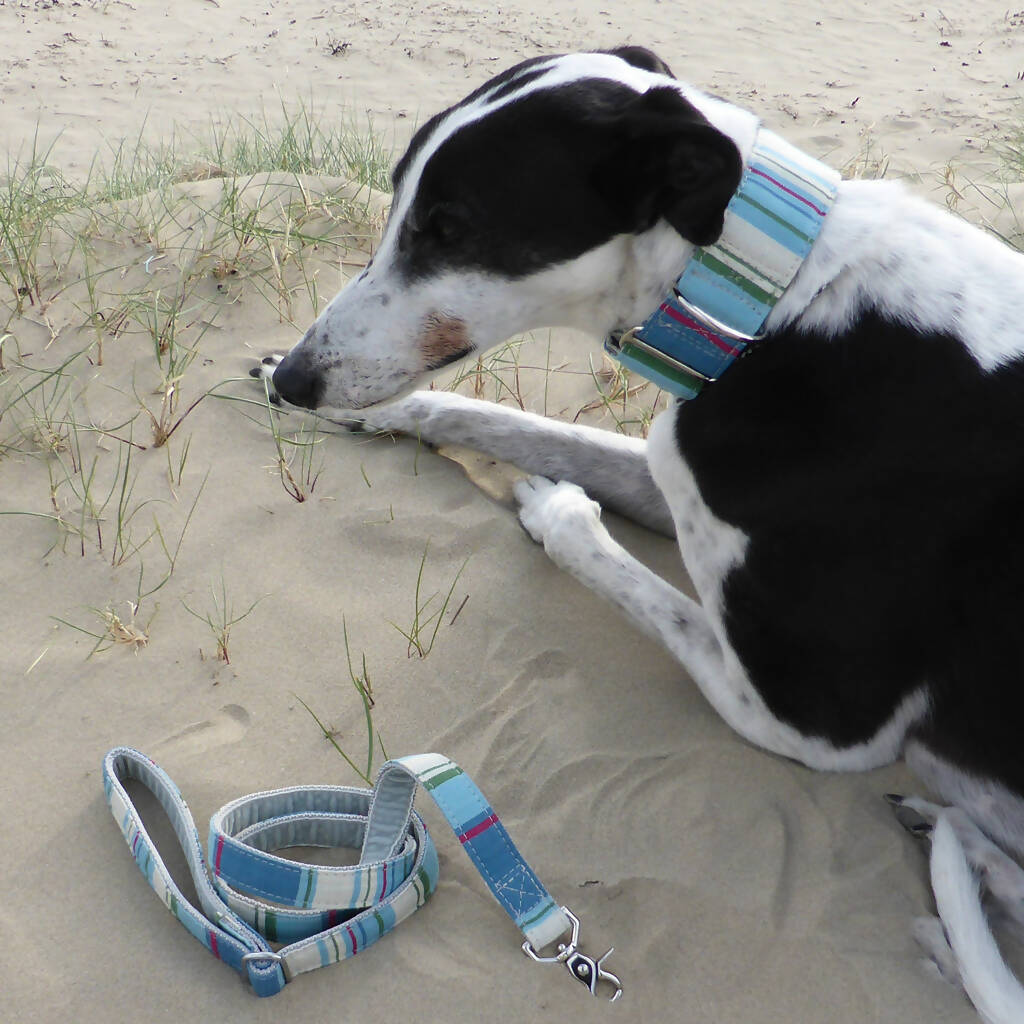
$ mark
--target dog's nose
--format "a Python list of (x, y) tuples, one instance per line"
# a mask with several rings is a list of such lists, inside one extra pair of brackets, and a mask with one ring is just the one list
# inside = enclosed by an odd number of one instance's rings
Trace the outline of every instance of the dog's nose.
[(286, 401), (297, 406), (314, 409), (320, 404), (324, 388), (323, 380), (309, 365), (306, 359), (300, 354), (289, 354), (278, 366), (273, 373), (272, 382), (277, 393)]

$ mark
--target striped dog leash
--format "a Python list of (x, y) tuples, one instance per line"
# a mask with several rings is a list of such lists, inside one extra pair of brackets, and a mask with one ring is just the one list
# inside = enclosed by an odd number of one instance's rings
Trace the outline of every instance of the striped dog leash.
[[(419, 784), (431, 795), (489, 888), (524, 936), (523, 951), (538, 963), (561, 963), (595, 995), (601, 982), (612, 988), (612, 1002), (622, 994), (619, 979), (601, 966), (612, 950), (595, 960), (578, 949), (579, 921), (566, 907), (557, 905), (523, 858), (479, 789), (457, 764), (440, 754), (419, 754), (391, 760), (381, 768), (374, 790), (331, 786), (295, 787), (251, 794), (225, 805), (211, 818), (207, 860), (191, 812), (172, 780), (154, 761), (130, 747), (112, 749), (103, 761), (103, 782), (108, 805), (144, 877), (173, 916), (215, 956), (247, 978), (258, 996), (272, 996), (298, 975), (357, 955), (426, 903), (436, 889), (439, 867), (435, 846), (412, 802)], [(132, 780), (150, 790), (168, 816), (187, 861), (201, 908), (193, 907), (173, 880), (125, 787)], [(313, 866), (275, 855), (275, 851), (298, 846), (353, 848), (361, 852), (355, 866)], [(545, 957), (538, 951), (554, 943), (557, 951)]]

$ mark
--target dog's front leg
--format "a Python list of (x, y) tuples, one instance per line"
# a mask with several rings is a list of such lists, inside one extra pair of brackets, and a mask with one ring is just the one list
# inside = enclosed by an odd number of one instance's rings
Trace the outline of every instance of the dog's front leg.
[(841, 767), (833, 751), (776, 718), (752, 685), (733, 651), (724, 646), (704, 608), (655, 574), (616, 542), (600, 522), (600, 507), (578, 487), (565, 481), (556, 483), (541, 477), (531, 477), (516, 484), (515, 492), (520, 505), (520, 520), (533, 538), (543, 545), (551, 560), (590, 589), (619, 607), (644, 633), (662, 642), (683, 666), (714, 709), (741, 736), (762, 748), (815, 767)]
[[(667, 536), (676, 536), (672, 515), (647, 466), (646, 441), (587, 426), (561, 422), (521, 410), (442, 391), (416, 391), (404, 397), (377, 405), (335, 421), (357, 431), (394, 433), (415, 437), (428, 445), (460, 444), (514, 465), (528, 473), (575, 482), (606, 507), (646, 527)], [(267, 356), (250, 374), (272, 384), (273, 375), (283, 356)]]
[(600, 507), (577, 485), (536, 476), (517, 482), (514, 490), (520, 505), (519, 519), (534, 540), (542, 544), (552, 561), (591, 590), (615, 604), (646, 634), (663, 643), (696, 679), (725, 673), (722, 651), (706, 615), (699, 604), (656, 575), (619, 545), (600, 522)]
[(460, 444), (513, 464), (526, 472), (577, 483), (602, 505), (642, 525), (671, 537), (675, 535), (671, 514), (647, 467), (646, 442), (596, 428), (560, 422), (510, 407), (439, 391), (418, 391), (398, 400), (365, 411), (365, 429), (388, 430), (416, 437), (431, 445)]

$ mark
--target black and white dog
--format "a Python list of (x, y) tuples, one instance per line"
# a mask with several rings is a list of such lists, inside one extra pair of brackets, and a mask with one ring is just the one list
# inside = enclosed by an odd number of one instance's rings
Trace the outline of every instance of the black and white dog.
[[(299, 406), (361, 410), (374, 427), (469, 445), (536, 475), (517, 486), (521, 521), (552, 559), (666, 645), (726, 721), (752, 743), (820, 770), (865, 770), (902, 757), (947, 807), (894, 797), (932, 832), (931, 869), (939, 916), (918, 933), (943, 973), (963, 986), (986, 1022), (1024, 1021), (1024, 991), (1004, 964), (981, 910), (977, 877), (1007, 913), (1024, 924), (1024, 873), (1003, 850), (1024, 854), (1024, 256), (889, 182), (845, 181), (809, 256), (768, 319), (766, 337), (695, 401), (676, 404), (658, 418), (646, 443), (444, 393), (409, 391), (435, 369), (538, 326), (571, 325), (599, 336), (642, 322), (674, 284), (696, 247), (715, 241), (759, 128), (755, 116), (680, 84), (653, 53), (631, 48), (531, 60), (507, 71), (420, 128), (394, 172), (394, 206), (373, 262), (335, 298), (291, 352), (263, 368), (282, 398)], [(598, 520), (601, 505), (676, 537), (701, 602), (683, 596), (615, 543)]]

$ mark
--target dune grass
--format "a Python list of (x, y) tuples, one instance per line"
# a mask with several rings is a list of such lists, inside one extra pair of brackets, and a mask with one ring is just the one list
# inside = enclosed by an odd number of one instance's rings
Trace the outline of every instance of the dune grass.
[[(410, 625), (404, 628), (396, 623), (390, 623), (407, 641), (407, 657), (412, 657), (414, 653), (421, 659), (425, 659), (433, 649), (446, 612), (451, 602), (455, 588), (469, 559), (465, 560), (455, 574), (447, 591), (438, 604), (440, 592), (436, 591), (429, 595), (423, 594), (424, 575), (429, 549), (428, 540), (419, 564), (415, 582), (412, 619)], [(451, 626), (462, 605), (458, 609), (449, 622)]]
[[(380, 226), (382, 204), (374, 191), (387, 183), (390, 156), (376, 134), (350, 126), (328, 127), (301, 104), (255, 122), (234, 118), (211, 124), (204, 139), (180, 136), (152, 145), (144, 135), (99, 154), (85, 180), (75, 182), (63, 174), (37, 136), (0, 174), (0, 522), (48, 522), (51, 541), (40, 553), (104, 557), (115, 574), (115, 600), (99, 594), (90, 606), (53, 616), (60, 623), (95, 640), (91, 654), (124, 645), (138, 653), (147, 645), (156, 593), (168, 584), (206, 482), (186, 468), (197, 458), (189, 423), (203, 401), (223, 398), (257, 420), (264, 405), (246, 377), (223, 378), (206, 369), (224, 343), (222, 324), (242, 302), (261, 301), (277, 322), (301, 329), (337, 288), (339, 259), (363, 260)], [(281, 424), (275, 409), (268, 432), (303, 496), (313, 493), (319, 472), (320, 433), (306, 424)], [(230, 630), (240, 619), (230, 606), (225, 582), (208, 610), (194, 611), (216, 637), (218, 657), (227, 662)]]
[(353, 668), (347, 623), (342, 615), (343, 634), (349, 680), (356, 691), (360, 700), (366, 732), (365, 745), (365, 768), (356, 762), (354, 754), (350, 754), (340, 743), (338, 731), (324, 722), (303, 698), (296, 694), (296, 698), (313, 720), (324, 737), (361, 780), (369, 786), (373, 786), (373, 767), (375, 754), (378, 750), (386, 762), (388, 756), (381, 735), (374, 721), (374, 709), (376, 705), (365, 653), (361, 653), (361, 667), (359, 673)]
[(230, 638), (233, 627), (248, 617), (265, 598), (261, 596), (249, 604), (245, 611), (236, 612), (233, 600), (229, 595), (227, 585), (222, 572), (218, 588), (211, 583), (210, 590), (212, 605), (197, 611), (182, 599), (182, 605), (190, 615), (207, 626), (215, 641), (216, 659), (230, 665)]
[[(120, 268), (90, 252), (90, 242), (114, 231), (129, 232), (160, 248), (180, 239), (177, 211), (188, 202), (186, 193), (174, 186), (217, 179), (228, 181), (216, 210), (203, 210), (213, 234), (206, 238), (206, 251), (222, 250), (221, 276), (229, 276), (252, 250), (273, 241), (288, 240), (285, 249), (325, 241), (322, 235), (301, 230), (314, 207), (326, 215), (360, 224), (368, 212), (358, 195), (322, 193), (312, 197), (300, 188), (283, 218), (266, 218), (264, 207), (281, 203), (280, 195), (246, 196), (249, 178), (274, 173), (289, 175), (298, 183), (302, 177), (342, 178), (377, 191), (387, 190), (391, 155), (378, 134), (350, 123), (328, 124), (314, 113), (313, 104), (283, 105), (274, 118), (265, 112), (261, 121), (232, 117), (212, 122), (203, 137), (174, 134), (167, 141), (151, 144), (143, 131), (136, 139), (111, 145), (95, 159), (84, 181), (72, 181), (53, 163), (52, 150), (41, 143), (38, 131), (21, 155), (10, 159), (0, 181), (0, 334), (9, 330), (13, 318), (34, 307), (37, 313), (53, 299), (53, 286), (71, 286), (64, 272), (76, 245), (88, 264), (80, 278), (93, 296), (98, 282)], [(99, 309), (92, 299), (94, 327)], [(235, 244), (219, 246), (230, 237)]]

